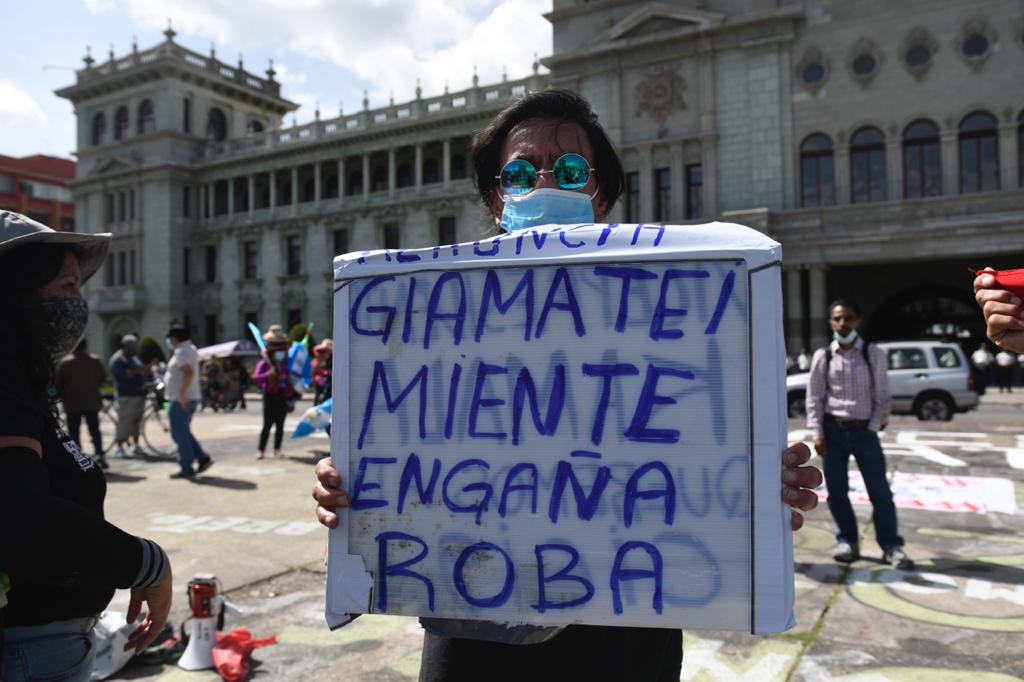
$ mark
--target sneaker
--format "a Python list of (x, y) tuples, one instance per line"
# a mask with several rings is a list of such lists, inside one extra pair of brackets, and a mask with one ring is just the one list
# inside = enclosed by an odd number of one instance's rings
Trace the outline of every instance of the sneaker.
[(140, 445), (136, 443), (133, 448), (132, 453), (134, 456), (141, 457), (145, 457), (147, 453), (145, 451)]
[(274, 457), (276, 458), (280, 458), (284, 455), (282, 455), (282, 451), (279, 449), (275, 449), (274, 452)]
[(97, 454), (93, 456), (94, 460), (98, 463), (101, 469), (108, 469), (109, 465), (102, 454)]
[(114, 457), (120, 459), (129, 458), (126, 452), (122, 446), (118, 446), (115, 451)]
[(169, 479), (178, 479), (193, 480), (195, 477), (195, 473), (191, 472), (178, 471), (174, 473), (170, 474)]
[(197, 468), (197, 473), (202, 473), (209, 469), (213, 465), (214, 461), (210, 458), (200, 463)]
[(265, 458), (265, 451), (260, 449), (257, 453), (256, 458), (257, 460), (261, 460)]
[(858, 546), (849, 543), (845, 541), (839, 541), (835, 547), (833, 553), (833, 557), (835, 561), (843, 563), (851, 563), (855, 561), (860, 557)]
[(894, 568), (900, 570), (913, 570), (915, 566), (914, 562), (910, 559), (902, 547), (897, 547), (892, 549), (884, 551), (882, 562), (890, 565)]

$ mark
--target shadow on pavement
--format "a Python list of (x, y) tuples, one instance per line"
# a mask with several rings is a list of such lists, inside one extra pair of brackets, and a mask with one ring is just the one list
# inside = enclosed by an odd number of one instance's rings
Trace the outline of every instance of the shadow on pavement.
[(993, 582), (1016, 585), (1024, 585), (1024, 568), (978, 560), (949, 559), (935, 558), (931, 565), (923, 569), (928, 572), (963, 578), (982, 578)]
[(135, 483), (141, 481), (146, 480), (146, 477), (120, 473), (113, 473), (108, 470), (105, 473), (106, 482), (111, 483)]
[(257, 488), (257, 484), (253, 482), (239, 479), (232, 479), (215, 476), (202, 475), (195, 478), (193, 482), (198, 485), (205, 485), (213, 487), (218, 487), (237, 490), (253, 490)]

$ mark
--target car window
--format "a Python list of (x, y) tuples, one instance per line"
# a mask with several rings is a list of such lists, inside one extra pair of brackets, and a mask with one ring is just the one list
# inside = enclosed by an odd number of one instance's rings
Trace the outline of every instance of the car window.
[(936, 347), (932, 349), (938, 367), (943, 368), (953, 368), (961, 366), (960, 357), (953, 348)]
[(905, 347), (903, 348), (892, 348), (888, 349), (889, 370), (924, 369), (928, 369), (927, 357), (921, 348)]

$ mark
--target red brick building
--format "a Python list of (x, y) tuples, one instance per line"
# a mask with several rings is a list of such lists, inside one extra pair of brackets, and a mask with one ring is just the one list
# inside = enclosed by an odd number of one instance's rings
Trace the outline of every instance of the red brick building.
[(67, 185), (75, 177), (75, 162), (69, 159), (45, 155), (36, 155), (19, 158), (0, 155), (0, 209), (12, 210), (25, 215), (54, 229), (71, 231), (75, 229), (74, 214), (75, 208), (71, 190)]

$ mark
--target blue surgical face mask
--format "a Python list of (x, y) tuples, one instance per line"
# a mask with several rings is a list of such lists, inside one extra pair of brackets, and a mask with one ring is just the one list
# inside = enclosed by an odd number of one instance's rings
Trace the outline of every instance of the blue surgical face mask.
[(833, 332), (833, 339), (839, 343), (843, 345), (848, 345), (853, 343), (857, 339), (858, 335), (858, 330), (851, 330), (848, 334), (844, 336), (839, 334), (838, 332)]
[(588, 195), (580, 192), (550, 188), (539, 188), (523, 196), (516, 197), (503, 195), (504, 207), (499, 226), (509, 232), (547, 224), (585, 224), (594, 222), (594, 216), (592, 200), (594, 195)]
[(274, 354), (274, 358), (278, 361), (282, 361), (284, 360), (286, 356), (286, 352), (284, 351), (275, 351)]
[(165, 338), (164, 343), (167, 349), (172, 350), (173, 350), (173, 345), (170, 338)]

